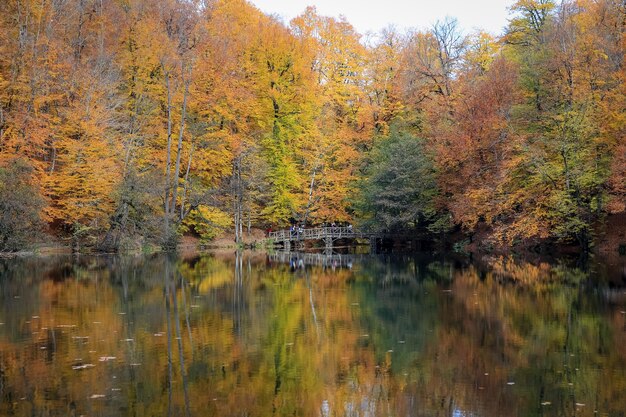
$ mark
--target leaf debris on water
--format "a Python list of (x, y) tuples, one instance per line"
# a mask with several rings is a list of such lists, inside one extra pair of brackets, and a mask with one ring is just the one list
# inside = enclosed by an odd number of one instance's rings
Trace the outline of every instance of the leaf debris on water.
[(101, 362), (104, 362), (114, 360), (116, 359), (116, 357), (110, 356), (103, 356), (99, 358), (100, 363)]
[(95, 367), (95, 365), (91, 364), (82, 364), (80, 365), (76, 365), (72, 366), (72, 369), (75, 370), (81, 370)]

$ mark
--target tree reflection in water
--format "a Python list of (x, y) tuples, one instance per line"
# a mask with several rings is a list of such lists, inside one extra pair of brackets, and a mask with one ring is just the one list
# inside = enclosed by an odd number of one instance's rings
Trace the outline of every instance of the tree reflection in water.
[(431, 416), (622, 415), (626, 407), (626, 291), (618, 278), (586, 272), (559, 264), (516, 262), (508, 258), (491, 259), (488, 266), (424, 257), (359, 257), (347, 268), (329, 265), (295, 267), (261, 254), (239, 253), (231, 255), (65, 258), (18, 259), (0, 262), (0, 415), (168, 415)]

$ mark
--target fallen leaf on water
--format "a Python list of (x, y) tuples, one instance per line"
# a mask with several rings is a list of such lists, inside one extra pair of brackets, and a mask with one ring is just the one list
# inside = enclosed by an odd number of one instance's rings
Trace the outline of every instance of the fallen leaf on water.
[(513, 385), (516, 383), (514, 382), (507, 382), (507, 385)]
[(99, 358), (99, 361), (102, 362), (113, 360), (117, 359), (115, 358), (117, 357), (109, 356), (103, 356)]
[(582, 407), (586, 405), (583, 403), (576, 403), (577, 408), (578, 407)]
[(549, 401), (544, 401), (546, 402), (542, 402), (541, 405), (551, 405), (551, 402)]
[(90, 396), (90, 399), (104, 398), (105, 396), (106, 395), (98, 394), (94, 394)]
[(95, 365), (91, 364), (84, 364), (80, 365), (76, 365), (72, 366), (72, 369), (75, 370), (79, 370), (91, 368), (95, 367)]

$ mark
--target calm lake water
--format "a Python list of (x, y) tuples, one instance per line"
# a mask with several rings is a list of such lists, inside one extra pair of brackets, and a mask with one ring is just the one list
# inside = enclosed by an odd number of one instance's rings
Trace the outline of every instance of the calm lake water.
[(272, 256), (248, 253), (226, 255), (123, 257), (56, 257), (0, 261), (0, 416), (12, 416), (460, 416), (626, 416), (626, 291), (623, 264), (611, 268), (599, 262), (588, 272), (558, 264), (515, 262), (505, 258), (492, 260), (489, 267), (462, 261), (423, 257), (372, 257)]

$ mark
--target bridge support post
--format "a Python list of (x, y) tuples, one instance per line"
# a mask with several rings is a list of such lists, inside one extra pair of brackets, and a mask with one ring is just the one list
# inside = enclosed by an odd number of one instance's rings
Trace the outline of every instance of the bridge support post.
[(370, 237), (370, 252), (371, 254), (375, 254), (378, 253), (378, 238), (374, 237)]
[(291, 244), (290, 240), (285, 240), (284, 243), (284, 249), (286, 252), (290, 252), (291, 250)]
[(328, 251), (328, 250), (332, 251), (333, 247), (333, 241), (332, 237), (325, 237), (324, 240), (325, 246), (325, 250)]

